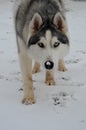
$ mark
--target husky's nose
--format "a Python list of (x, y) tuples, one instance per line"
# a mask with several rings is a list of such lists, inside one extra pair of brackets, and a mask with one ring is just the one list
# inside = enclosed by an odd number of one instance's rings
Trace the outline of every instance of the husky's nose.
[(54, 63), (53, 62), (49, 60), (50, 61), (46, 61), (45, 64), (45, 68), (49, 70), (52, 69), (53, 69), (54, 65)]

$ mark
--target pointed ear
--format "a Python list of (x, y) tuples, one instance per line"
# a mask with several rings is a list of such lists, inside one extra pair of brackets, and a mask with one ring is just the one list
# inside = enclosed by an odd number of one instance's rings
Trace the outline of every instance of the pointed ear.
[(42, 23), (42, 19), (40, 15), (37, 13), (35, 13), (30, 23), (30, 29), (34, 32), (36, 32), (38, 30)]
[(60, 13), (56, 13), (55, 17), (54, 18), (53, 23), (56, 25), (59, 30), (64, 32), (64, 30), (66, 27), (66, 23), (64, 19), (61, 15)]

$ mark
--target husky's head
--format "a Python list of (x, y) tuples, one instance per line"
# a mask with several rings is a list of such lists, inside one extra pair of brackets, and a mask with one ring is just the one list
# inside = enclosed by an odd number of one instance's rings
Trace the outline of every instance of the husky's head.
[(64, 58), (64, 57), (68, 52), (69, 45), (69, 41), (66, 33), (67, 33), (66, 27), (65, 20), (61, 15), (60, 13), (57, 13), (54, 17), (52, 21), (48, 19), (44, 21), (43, 21), (41, 17), (37, 12), (33, 17), (29, 25), (29, 33), (27, 42), (28, 50), (29, 57), (30, 55), (32, 59), (33, 58), (41, 64), (47, 69), (50, 70), (54, 68), (57, 64), (58, 60)]

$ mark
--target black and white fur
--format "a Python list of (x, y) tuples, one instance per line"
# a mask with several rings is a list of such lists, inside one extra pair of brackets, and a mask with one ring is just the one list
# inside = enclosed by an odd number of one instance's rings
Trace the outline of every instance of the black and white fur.
[(55, 84), (54, 75), (54, 67), (55, 69), (58, 65), (58, 69), (61, 71), (66, 71), (66, 68), (64, 64), (64, 57), (68, 54), (69, 48), (68, 32), (66, 20), (64, 10), (64, 5), (62, 0), (17, 0), (15, 3), (15, 9), (14, 14), (15, 24), (16, 36), (18, 48), (18, 54), (19, 54), (21, 70), (24, 84), (24, 96), (22, 102), (22, 103), (27, 104), (31, 104), (35, 103), (34, 93), (33, 90), (32, 71), (32, 60), (33, 58), (36, 62), (35, 65), (33, 69), (33, 73), (40, 71), (40, 65), (42, 65), (46, 70), (46, 75), (45, 82), (49, 85), (53, 85)]

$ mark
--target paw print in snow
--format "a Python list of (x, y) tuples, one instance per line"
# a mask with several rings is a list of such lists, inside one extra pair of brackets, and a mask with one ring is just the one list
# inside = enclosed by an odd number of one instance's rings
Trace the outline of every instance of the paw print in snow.
[(53, 103), (55, 106), (60, 105), (61, 106), (65, 106), (65, 105), (67, 101), (71, 96), (69, 95), (65, 92), (60, 92), (57, 94), (53, 94), (52, 97)]

